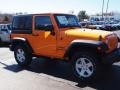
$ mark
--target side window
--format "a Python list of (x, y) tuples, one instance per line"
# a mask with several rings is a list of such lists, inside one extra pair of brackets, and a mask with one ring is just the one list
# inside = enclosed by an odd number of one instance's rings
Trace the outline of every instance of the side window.
[(10, 30), (11, 30), (11, 24), (9, 24), (8, 26), (7, 24), (7, 29)]
[(32, 16), (19, 16), (21, 17), (17, 16), (19, 17), (14, 17), (13, 22), (12, 26), (13, 24), (12, 29), (15, 30), (24, 30), (22, 31), (26, 30), (24, 31), (28, 30), (32, 30)]
[(4, 25), (2, 25), (2, 29), (4, 29)]
[(43, 30), (50, 31), (53, 27), (52, 28), (52, 23), (50, 17), (48, 16), (36, 16), (35, 19), (35, 29), (38, 30)]
[(25, 21), (24, 17), (14, 17), (13, 22), (13, 27), (12, 25), (13, 30), (24, 30), (24, 27)]

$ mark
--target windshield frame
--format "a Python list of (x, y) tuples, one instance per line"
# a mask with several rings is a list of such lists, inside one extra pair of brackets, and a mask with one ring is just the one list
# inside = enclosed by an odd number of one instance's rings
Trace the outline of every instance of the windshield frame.
[[(80, 25), (78, 20), (76, 16), (75, 15), (67, 14), (54, 14), (55, 19), (59, 28), (66, 28), (79, 27), (80, 29)], [(75, 20), (78, 24), (79, 25), (69, 25), (69, 24), (65, 26), (62, 26), (59, 22), (57, 16), (73, 16)]]

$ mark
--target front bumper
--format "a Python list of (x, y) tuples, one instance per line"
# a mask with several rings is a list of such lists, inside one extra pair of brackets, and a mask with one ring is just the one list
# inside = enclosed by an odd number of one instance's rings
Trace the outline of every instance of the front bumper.
[(120, 60), (120, 48), (117, 49), (110, 53), (103, 56), (102, 61), (103, 59), (103, 63), (108, 64), (112, 64), (116, 62), (119, 62)]

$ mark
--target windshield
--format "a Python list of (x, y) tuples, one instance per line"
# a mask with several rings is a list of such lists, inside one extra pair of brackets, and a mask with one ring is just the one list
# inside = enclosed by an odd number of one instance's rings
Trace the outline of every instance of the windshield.
[(55, 17), (59, 27), (61, 28), (68, 27), (80, 27), (80, 25), (76, 16), (72, 15), (58, 14), (56, 14)]

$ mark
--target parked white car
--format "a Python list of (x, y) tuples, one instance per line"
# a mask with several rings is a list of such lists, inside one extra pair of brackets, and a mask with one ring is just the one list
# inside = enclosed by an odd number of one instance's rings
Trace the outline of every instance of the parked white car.
[(10, 41), (11, 28), (11, 24), (0, 24), (0, 42), (7, 43), (11, 42)]

